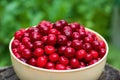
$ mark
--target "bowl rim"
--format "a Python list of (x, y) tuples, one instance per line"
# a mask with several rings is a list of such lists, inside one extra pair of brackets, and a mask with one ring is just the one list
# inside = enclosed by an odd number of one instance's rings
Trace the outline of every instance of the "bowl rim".
[[(29, 64), (25, 63), (17, 58), (12, 51), (11, 45), (13, 40), (14, 40), (14, 37), (12, 37), (12, 39), (10, 41), (9, 46), (9, 50), (12, 57), (19, 63), (27, 67), (31, 68), (35, 70), (41, 71), (54, 72), (60, 72), (58, 73), (65, 72), (72, 72), (85, 70), (93, 67), (99, 64), (100, 63), (107, 57), (109, 49), (107, 41), (97, 32), (85, 27), (86, 30), (91, 32), (97, 35), (97, 37), (98, 37), (105, 42), (106, 46), (106, 54), (97, 62), (91, 65), (81, 68), (74, 69), (68, 70), (58, 70), (46, 69), (33, 66)], [(14, 67), (14, 66), (13, 65), (13, 67)]]

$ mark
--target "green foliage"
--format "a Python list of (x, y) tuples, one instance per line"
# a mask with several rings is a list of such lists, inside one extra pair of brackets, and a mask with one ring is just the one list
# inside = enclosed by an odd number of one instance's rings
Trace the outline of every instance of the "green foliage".
[(105, 37), (109, 37), (108, 33), (110, 32), (109, 28), (110, 26), (110, 22), (112, 6), (114, 4), (112, 4), (114, 0), (0, 0), (0, 66), (10, 65), (10, 59), (8, 47), (10, 39), (11, 39), (15, 31), (21, 28), (24, 28), (38, 24), (41, 20), (49, 20), (53, 22), (60, 19), (64, 19), (70, 22), (75, 21), (77, 21), (86, 26), (92, 29), (93, 29), (101, 34)]

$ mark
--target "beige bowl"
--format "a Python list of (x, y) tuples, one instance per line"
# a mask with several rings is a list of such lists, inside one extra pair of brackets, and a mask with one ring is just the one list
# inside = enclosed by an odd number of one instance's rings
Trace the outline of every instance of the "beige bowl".
[(101, 39), (105, 42), (106, 46), (106, 53), (104, 57), (96, 63), (94, 64), (83, 68), (70, 70), (51, 70), (40, 68), (35, 67), (25, 63), (16, 58), (11, 49), (11, 44), (14, 38), (12, 38), (11, 42), (10, 40), (9, 48), (11, 55), (12, 64), (17, 75), (21, 80), (97, 80), (100, 76), (102, 72), (104, 69), (105, 64), (106, 62), (108, 51), (108, 45), (106, 41), (101, 35), (94, 31), (87, 28), (85, 29), (87, 30), (94, 33)]

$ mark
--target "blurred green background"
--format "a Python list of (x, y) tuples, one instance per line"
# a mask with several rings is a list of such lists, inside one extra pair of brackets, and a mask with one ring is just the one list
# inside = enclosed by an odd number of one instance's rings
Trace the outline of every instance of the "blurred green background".
[(109, 51), (108, 60), (107, 62), (117, 68), (120, 68), (120, 62), (119, 64), (120, 58), (120, 42), (119, 44), (120, 38), (120, 22), (119, 24), (120, 18), (120, 1), (118, 0), (0, 0), (0, 66), (6, 66), (11, 65), (9, 49), (8, 46), (9, 46), (9, 42), (13, 35), (15, 31), (19, 30), (20, 28), (24, 28), (38, 24), (41, 20), (48, 20), (52, 22), (54, 22), (57, 20), (64, 19), (68, 21), (69, 22), (76, 21), (83, 25), (96, 31), (102, 35), (106, 39), (109, 44)]

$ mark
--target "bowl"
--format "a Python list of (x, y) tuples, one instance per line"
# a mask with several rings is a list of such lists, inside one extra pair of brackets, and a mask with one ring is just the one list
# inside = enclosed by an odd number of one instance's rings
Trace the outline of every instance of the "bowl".
[(96, 34), (98, 38), (104, 41), (106, 45), (106, 53), (103, 58), (102, 58), (97, 62), (96, 63), (86, 67), (76, 69), (66, 70), (51, 70), (35, 67), (30, 65), (23, 62), (17, 58), (16, 57), (13, 53), (11, 48), (11, 44), (14, 39), (14, 36), (11, 40), (9, 45), (9, 49), (10, 51), (12, 64), (17, 75), (21, 80), (97, 80), (100, 76), (103, 71), (105, 66), (108, 53), (108, 45), (105, 39), (98, 33), (90, 29), (86, 28), (85, 28), (86, 30)]

